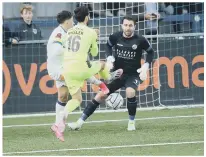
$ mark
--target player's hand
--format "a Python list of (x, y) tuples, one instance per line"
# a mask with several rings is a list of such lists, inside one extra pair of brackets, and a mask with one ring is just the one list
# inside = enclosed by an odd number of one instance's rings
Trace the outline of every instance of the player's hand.
[(106, 60), (106, 65), (109, 69), (110, 70), (114, 68), (113, 62), (114, 64), (115, 58), (112, 56), (108, 56)]
[(115, 62), (115, 58), (113, 56), (109, 56), (106, 58), (107, 62), (113, 62), (111, 63)]
[(141, 66), (142, 67), (137, 70), (137, 71), (139, 74), (140, 79), (143, 81), (145, 81), (147, 78), (147, 72), (149, 68), (149, 63), (145, 63)]
[(98, 37), (100, 32), (99, 29), (94, 29), (94, 30), (97, 34)]
[(156, 14), (154, 13), (152, 14), (145, 14), (145, 18), (146, 20), (150, 20), (159, 19), (160, 18), (160, 14)]
[(112, 62), (106, 62), (106, 66), (109, 70), (109, 71), (114, 68), (114, 66)]
[(12, 38), (12, 44), (17, 44), (18, 42), (16, 39)]

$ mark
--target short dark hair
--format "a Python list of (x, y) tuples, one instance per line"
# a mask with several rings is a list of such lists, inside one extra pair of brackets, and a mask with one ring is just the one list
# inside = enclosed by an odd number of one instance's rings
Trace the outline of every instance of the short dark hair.
[(57, 14), (57, 22), (60, 24), (64, 23), (66, 19), (67, 20), (72, 18), (72, 13), (68, 11), (64, 11), (66, 10), (62, 11), (61, 12)]
[(85, 17), (89, 15), (89, 9), (85, 6), (81, 6), (77, 8), (74, 10), (74, 15), (75, 19), (79, 22), (83, 22), (85, 19)]
[(131, 21), (135, 22), (134, 23), (134, 25), (136, 25), (137, 19), (135, 16), (131, 15), (132, 16), (124, 16), (122, 20), (122, 25), (125, 19)]

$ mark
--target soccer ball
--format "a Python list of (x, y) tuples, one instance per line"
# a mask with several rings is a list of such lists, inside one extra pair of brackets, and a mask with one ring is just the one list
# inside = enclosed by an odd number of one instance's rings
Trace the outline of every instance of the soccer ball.
[(114, 109), (115, 110), (119, 109), (123, 104), (124, 102), (123, 97), (118, 93), (112, 93), (112, 95), (111, 93), (105, 101), (106, 105)]

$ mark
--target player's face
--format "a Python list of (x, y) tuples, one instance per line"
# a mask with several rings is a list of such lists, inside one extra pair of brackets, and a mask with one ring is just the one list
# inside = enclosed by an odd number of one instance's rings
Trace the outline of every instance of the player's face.
[(130, 20), (124, 19), (122, 26), (123, 32), (126, 37), (131, 37), (133, 34), (135, 30), (135, 26), (134, 21)]
[(24, 9), (21, 15), (24, 21), (28, 24), (30, 24), (32, 20), (33, 15), (32, 11)]

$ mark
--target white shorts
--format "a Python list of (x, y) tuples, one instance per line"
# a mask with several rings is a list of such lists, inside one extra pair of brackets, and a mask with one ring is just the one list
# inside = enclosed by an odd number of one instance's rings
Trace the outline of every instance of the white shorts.
[(64, 81), (56, 81), (56, 87), (59, 88), (63, 86), (66, 86), (66, 82)]

